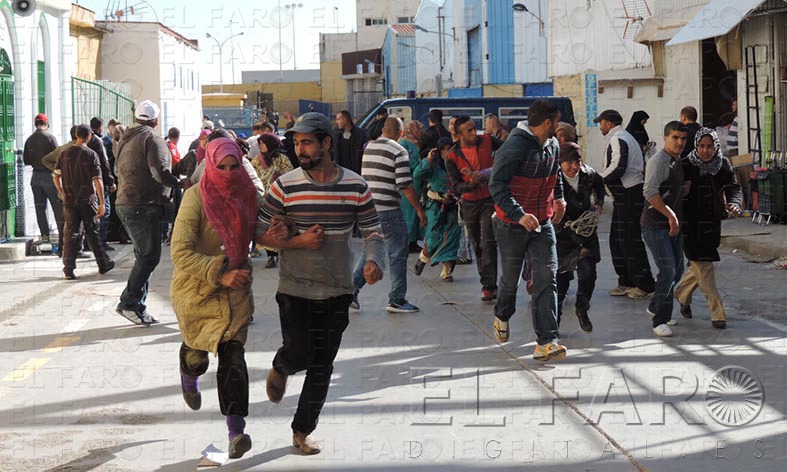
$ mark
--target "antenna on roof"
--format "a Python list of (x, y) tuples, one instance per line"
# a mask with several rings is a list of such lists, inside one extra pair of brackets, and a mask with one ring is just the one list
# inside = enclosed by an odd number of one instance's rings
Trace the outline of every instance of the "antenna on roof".
[(105, 17), (106, 21), (114, 21), (116, 22), (129, 21), (129, 17), (141, 14), (150, 7), (146, 2), (142, 2), (135, 4), (129, 5), (127, 0), (108, 0), (107, 8), (105, 10)]

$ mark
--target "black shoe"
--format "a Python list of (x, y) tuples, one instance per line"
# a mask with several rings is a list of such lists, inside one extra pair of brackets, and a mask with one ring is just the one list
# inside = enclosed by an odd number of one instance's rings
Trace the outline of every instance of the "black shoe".
[(107, 244), (104, 245), (104, 250), (107, 251), (114, 251), (117, 249)]
[(690, 305), (685, 305), (681, 304), (680, 307), (680, 313), (683, 317), (688, 319), (692, 318), (692, 310)]
[(265, 265), (265, 268), (275, 268), (277, 265), (275, 256), (269, 256), (269, 257)]
[(588, 316), (587, 311), (578, 309), (576, 309), (576, 315), (578, 319), (581, 328), (583, 332), (587, 333), (591, 333), (593, 329), (592, 324)]
[(184, 381), (183, 375), (181, 372), (181, 382), (182, 394), (185, 402), (189, 408), (195, 411), (200, 410), (202, 398), (198, 386), (196, 391), (187, 391)]
[(472, 259), (463, 257), (458, 257), (456, 261), (456, 264), (459, 265), (465, 265), (472, 264)]
[(64, 273), (65, 279), (70, 280), (75, 280), (79, 278), (75, 275), (75, 274), (73, 269), (64, 269)]
[(88, 254), (83, 251), (79, 251), (76, 255), (76, 259), (86, 259), (90, 257)]
[(111, 260), (104, 266), (105, 267), (99, 268), (99, 273), (103, 275), (104, 274), (105, 274), (111, 270), (115, 267), (115, 262)]
[(240, 458), (247, 452), (252, 448), (252, 442), (251, 437), (247, 434), (240, 434), (234, 438), (229, 443), (228, 451), (228, 455), (230, 459), (236, 459)]
[(717, 329), (726, 329), (726, 321), (722, 320), (718, 320), (720, 321), (712, 321), (712, 326)]
[(425, 267), (425, 263), (419, 259), (418, 259), (415, 264), (414, 270), (415, 274), (415, 275), (420, 276), (422, 273)]

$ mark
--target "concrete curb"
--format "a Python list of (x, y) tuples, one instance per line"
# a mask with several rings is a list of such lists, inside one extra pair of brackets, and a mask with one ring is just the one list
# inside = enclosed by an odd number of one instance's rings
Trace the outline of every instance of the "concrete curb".
[(760, 242), (751, 240), (745, 237), (733, 236), (728, 236), (722, 235), (721, 240), (721, 247), (743, 251), (752, 256), (763, 259), (774, 260), (782, 257), (787, 256), (787, 247), (774, 244), (767, 244)]

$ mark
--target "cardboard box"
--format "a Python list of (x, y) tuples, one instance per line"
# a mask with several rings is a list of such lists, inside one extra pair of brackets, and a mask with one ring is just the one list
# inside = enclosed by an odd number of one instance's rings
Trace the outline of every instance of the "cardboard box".
[(752, 156), (749, 152), (748, 154), (744, 154), (731, 157), (730, 161), (733, 167), (733, 168), (737, 168), (742, 167), (753, 164)]

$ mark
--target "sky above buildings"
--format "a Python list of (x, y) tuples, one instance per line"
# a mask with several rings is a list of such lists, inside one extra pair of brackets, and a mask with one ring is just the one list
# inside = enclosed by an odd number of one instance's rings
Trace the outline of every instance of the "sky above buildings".
[[(78, 4), (94, 11), (98, 20), (113, 19), (108, 17), (109, 11), (124, 10), (129, 21), (157, 21), (173, 29), (187, 38), (199, 40), (202, 62), (201, 84), (219, 83), (221, 62), (225, 83), (232, 83), (234, 61), (234, 82), (240, 83), (242, 70), (292, 70), (296, 64), (298, 69), (319, 68), (319, 33), (355, 32), (355, 3), (339, 0), (268, 0), (253, 2), (238, 0), (224, 0), (220, 2), (204, 0), (170, 0), (166, 2), (137, 0), (78, 0)], [(211, 34), (215, 39), (207, 38), (206, 33)], [(218, 43), (224, 43), (221, 52)], [(244, 34), (230, 38), (239, 33)]]

